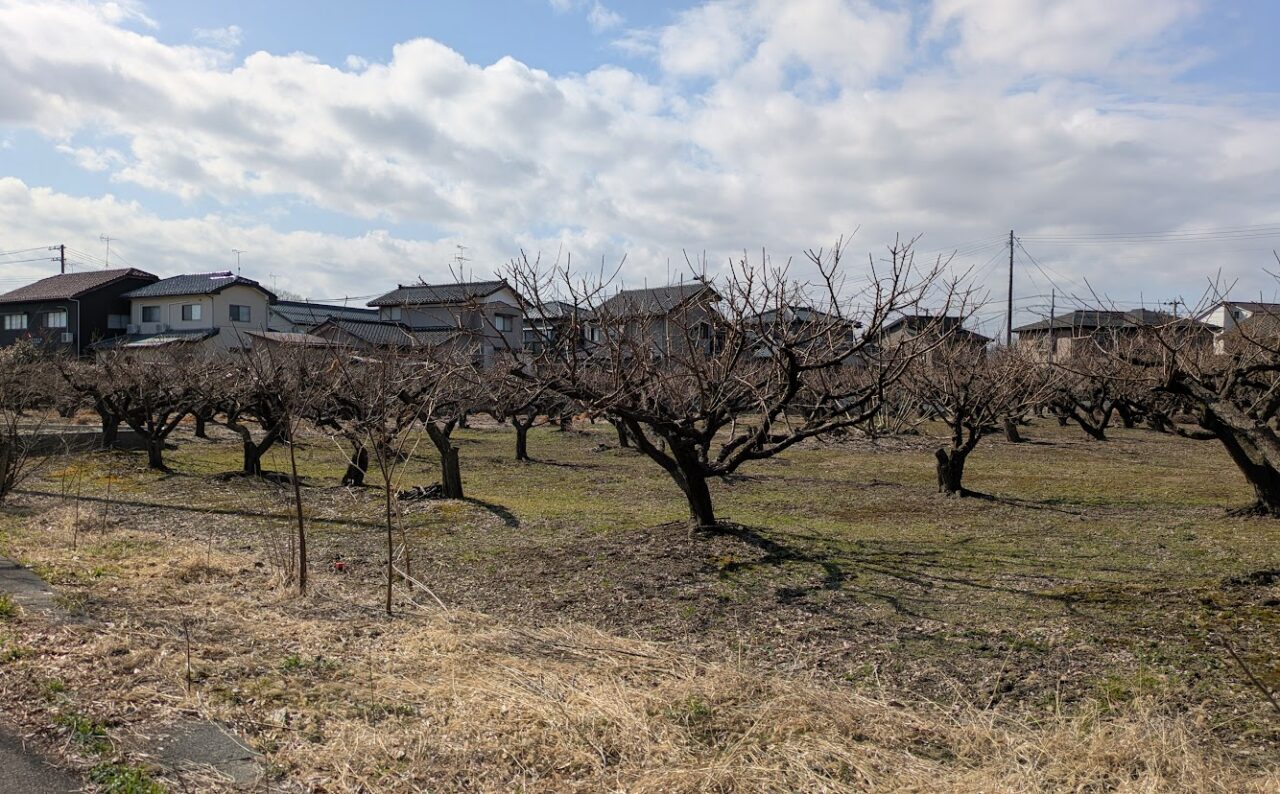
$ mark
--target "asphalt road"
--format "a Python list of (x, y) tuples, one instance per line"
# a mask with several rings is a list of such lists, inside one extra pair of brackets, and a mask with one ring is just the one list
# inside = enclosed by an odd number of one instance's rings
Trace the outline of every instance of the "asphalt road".
[(0, 794), (66, 794), (82, 790), (84, 783), (68, 773), (48, 765), (42, 758), (23, 747), (22, 741), (4, 728), (0, 728)]

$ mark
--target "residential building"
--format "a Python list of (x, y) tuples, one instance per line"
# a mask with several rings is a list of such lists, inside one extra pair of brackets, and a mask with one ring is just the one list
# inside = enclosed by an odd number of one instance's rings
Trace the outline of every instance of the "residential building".
[[(935, 315), (925, 314), (904, 314), (883, 325), (873, 340), (877, 347), (883, 350), (899, 346), (909, 342), (922, 344), (926, 346), (944, 342), (950, 345), (964, 345), (972, 348), (975, 353), (982, 353), (993, 339), (964, 327), (965, 318), (957, 315)], [(927, 353), (925, 358), (932, 358)]]
[(130, 304), (123, 294), (157, 281), (158, 277), (150, 273), (132, 268), (60, 274), (49, 277), (0, 295), (0, 346), (9, 345), (23, 339), (30, 339), (82, 355), (95, 343), (124, 334), (128, 327)]
[(442, 339), (446, 331), (456, 338), (461, 331), (475, 345), (477, 354), (486, 363), (492, 360), (494, 354), (503, 351), (520, 351), (523, 346), (523, 300), (505, 280), (440, 284), (399, 285), (397, 289), (370, 301), (368, 305), (378, 310), (380, 321), (401, 324), (413, 334), (432, 334)]
[[(776, 333), (785, 340), (803, 341), (805, 346), (819, 355), (828, 354), (834, 350), (851, 348), (856, 342), (860, 323), (806, 306), (794, 306), (765, 310), (757, 316), (758, 334), (762, 337), (756, 354), (759, 358), (771, 355), (765, 342), (767, 335)], [(846, 364), (861, 363), (851, 354), (845, 359)]]
[(1275, 327), (1276, 323), (1266, 318), (1280, 318), (1280, 303), (1222, 300), (1196, 315), (1195, 319), (1211, 329), (1213, 336), (1214, 351), (1220, 353), (1225, 352), (1227, 346), (1226, 341), (1239, 326), (1244, 335), (1250, 334), (1249, 328), (1260, 329)]
[(545, 347), (555, 344), (564, 338), (566, 334), (573, 333), (575, 312), (578, 316), (577, 329), (579, 347), (586, 338), (587, 326), (584, 320), (586, 314), (570, 303), (554, 300), (550, 300), (539, 306), (528, 308), (523, 318), (523, 349), (527, 352), (534, 354), (540, 353)]
[(719, 328), (721, 317), (715, 306), (722, 298), (711, 285), (699, 279), (685, 283), (653, 288), (622, 290), (601, 303), (594, 311), (590, 323), (602, 339), (615, 334), (628, 343), (634, 345), (647, 344), (652, 352), (662, 355), (679, 355), (692, 345), (704, 352), (714, 351), (722, 340)]
[(253, 340), (248, 331), (268, 331), (269, 307), (276, 302), (276, 296), (256, 281), (227, 272), (173, 276), (125, 293), (131, 304), (128, 334), (111, 345), (126, 348), (151, 348), (180, 344), (199, 344), (213, 351), (232, 351), (252, 347)]
[(1080, 351), (1099, 348), (1110, 349), (1118, 342), (1136, 338), (1143, 327), (1166, 324), (1177, 319), (1170, 313), (1143, 309), (1129, 310), (1076, 310), (1014, 328), (1019, 348), (1036, 358), (1043, 359), (1063, 360)]
[(355, 320), (377, 320), (379, 314), (377, 310), (358, 307), (341, 306), (305, 301), (278, 300), (269, 306), (268, 326), (270, 331), (290, 333), (304, 333), (332, 318)]

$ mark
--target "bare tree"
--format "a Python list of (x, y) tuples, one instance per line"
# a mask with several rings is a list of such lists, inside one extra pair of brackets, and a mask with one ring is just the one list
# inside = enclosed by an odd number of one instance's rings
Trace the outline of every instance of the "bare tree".
[(99, 352), (95, 362), (61, 362), (59, 366), (70, 387), (88, 396), (104, 415), (108, 415), (126, 423), (146, 444), (149, 468), (168, 471), (163, 456), (164, 446), (170, 435), (201, 401), (201, 394), (197, 384), (204, 380), (210, 360), (201, 350), (179, 347), (171, 351), (161, 350), (141, 352), (116, 350)]
[(19, 484), (39, 470), (56, 446), (48, 434), (44, 411), (54, 406), (54, 396), (49, 379), (42, 376), (49, 366), (46, 358), (36, 346), (29, 343), (20, 343), (0, 349), (0, 504), (4, 503), (9, 495)]
[(557, 297), (572, 305), (571, 323), (588, 323), (586, 330), (574, 327), (513, 373), (578, 402), (586, 410), (618, 419), (637, 448), (667, 472), (686, 498), (691, 518), (700, 528), (717, 526), (708, 480), (729, 475), (747, 462), (772, 457), (805, 440), (846, 428), (866, 425), (880, 408), (882, 394), (933, 341), (928, 335), (888, 346), (880, 334), (895, 314), (914, 309), (930, 297), (945, 309), (950, 303), (951, 288), (941, 283), (942, 263), (917, 269), (909, 243), (891, 246), (886, 261), (871, 262), (859, 288), (848, 292), (842, 265), (842, 247), (807, 253), (817, 277), (811, 285), (795, 282), (787, 268), (742, 258), (718, 284), (705, 279), (655, 293), (607, 295), (608, 280), (582, 281), (566, 268), (545, 268), (525, 257), (509, 265), (507, 276), (533, 308)]
[[(1208, 329), (1192, 320), (1172, 321), (1144, 329), (1150, 348), (1129, 354), (1129, 361), (1142, 367), (1156, 393), (1180, 398), (1204, 433), (1191, 437), (1218, 439), (1254, 490), (1255, 502), (1240, 513), (1280, 517), (1280, 432), (1276, 431), (1280, 415), (1280, 316), (1264, 310), (1226, 332), (1215, 345)], [(1200, 304), (1205, 309), (1221, 297), (1215, 288)]]
[(530, 379), (513, 375), (511, 369), (520, 365), (515, 361), (500, 362), (486, 369), (478, 370), (480, 399), (486, 410), (498, 421), (510, 421), (515, 433), (515, 459), (522, 462), (531, 460), (528, 451), (528, 431), (541, 421), (547, 423), (557, 410), (562, 411), (563, 400), (550, 393), (544, 385)]
[(964, 487), (963, 478), (967, 459), (985, 436), (998, 431), (1011, 416), (1020, 416), (1045, 400), (1054, 392), (1055, 376), (1052, 370), (1028, 359), (1015, 348), (1003, 348), (989, 352), (971, 346), (945, 342), (928, 357), (909, 370), (902, 383), (919, 403), (947, 425), (951, 445), (936, 450), (938, 491), (950, 495), (965, 496), (975, 494)]

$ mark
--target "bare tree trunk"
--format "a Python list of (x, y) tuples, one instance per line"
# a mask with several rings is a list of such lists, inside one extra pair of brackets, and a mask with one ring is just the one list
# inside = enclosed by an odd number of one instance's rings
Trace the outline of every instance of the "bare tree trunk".
[(101, 448), (105, 450), (115, 448), (118, 442), (118, 435), (120, 419), (102, 403), (97, 403), (94, 407), (100, 418), (102, 427)]
[(715, 514), (707, 479), (700, 471), (694, 471), (682, 470), (677, 481), (687, 498), (691, 518), (698, 528), (707, 529), (716, 527), (718, 523)]
[(620, 448), (627, 448), (631, 447), (629, 435), (625, 426), (621, 421), (614, 421), (613, 423), (617, 431), (618, 441)]
[(1203, 423), (1206, 429), (1214, 432), (1254, 490), (1255, 503), (1239, 513), (1274, 516), (1280, 516), (1280, 471), (1275, 464), (1274, 455), (1268, 456), (1264, 450), (1268, 446), (1277, 447), (1276, 439), (1269, 429), (1252, 426), (1247, 420), (1222, 414), (1212, 409), (1206, 409)]
[(152, 436), (147, 439), (148, 467), (156, 470), (165, 471), (169, 470), (163, 459), (164, 438)]
[(968, 451), (955, 449), (939, 448), (935, 453), (937, 464), (938, 491), (950, 495), (964, 495), (963, 479), (964, 469)]
[(369, 465), (369, 456), (367, 448), (361, 443), (354, 443), (352, 455), (348, 462), (347, 468), (341, 481), (342, 486), (363, 487), (365, 478)]
[[(294, 439), (296, 436), (291, 431), (288, 445), (290, 458), (291, 480), (294, 498), (297, 527), (298, 573), (298, 580), (299, 594), (306, 595), (308, 579), (308, 560), (303, 505), (301, 490), (301, 484), (298, 472)], [(261, 471), (259, 455), (259, 464), (257, 474)]]
[(442, 475), (442, 484), (445, 498), (463, 499), (464, 495), (460, 469), (459, 452), (457, 448), (450, 445), (448, 449), (441, 452)]
[(197, 438), (204, 439), (208, 439), (206, 428), (207, 416), (202, 413), (197, 413), (193, 415), (195, 424), (194, 435)]
[(1016, 423), (1012, 417), (1005, 417), (1003, 421), (1003, 427), (1006, 438), (1009, 443), (1022, 443), (1024, 440), (1019, 431)]
[(516, 438), (515, 457), (517, 461), (526, 461), (530, 460), (527, 448), (527, 441), (529, 426), (519, 419), (512, 417), (512, 424), (516, 432)]

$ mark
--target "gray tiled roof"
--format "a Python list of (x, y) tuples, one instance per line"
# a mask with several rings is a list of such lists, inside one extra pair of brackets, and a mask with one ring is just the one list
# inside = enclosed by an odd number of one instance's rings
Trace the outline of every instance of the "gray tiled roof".
[(368, 302), (370, 307), (461, 303), (474, 299), (486, 297), (509, 285), (503, 280), (487, 281), (432, 285), (425, 284), (409, 285), (399, 285), (397, 289)]
[(408, 327), (401, 323), (381, 320), (354, 320), (334, 317), (312, 331), (319, 331), (325, 327), (334, 327), (370, 345), (378, 347), (410, 347), (415, 345), (417, 341)]
[(688, 283), (651, 288), (624, 290), (619, 292), (602, 303), (597, 310), (600, 314), (608, 314), (616, 316), (666, 314), (692, 298), (704, 293), (708, 294), (714, 301), (720, 297), (710, 286), (698, 281), (692, 281)]
[(278, 301), (270, 307), (273, 327), (280, 324), (275, 321), (276, 317), (293, 326), (315, 326), (333, 317), (360, 320), (378, 319), (376, 310), (354, 307), (340, 306), (298, 301)]
[(1176, 318), (1170, 313), (1141, 309), (1127, 311), (1113, 310), (1078, 310), (1024, 325), (1013, 329), (1017, 333), (1032, 331), (1046, 331), (1050, 329), (1065, 329), (1088, 330), (1107, 328), (1135, 327), (1168, 323)]
[(34, 302), (39, 301), (72, 299), (93, 291), (125, 278), (141, 278), (156, 281), (158, 277), (150, 273), (132, 268), (127, 268), (62, 274), (48, 277), (30, 284), (0, 295), (0, 303)]
[(131, 291), (122, 296), (129, 299), (173, 296), (214, 294), (234, 285), (241, 285), (256, 288), (267, 294), (273, 302), (276, 296), (263, 287), (259, 282), (229, 273), (225, 272), (180, 275), (162, 279), (152, 284)]

